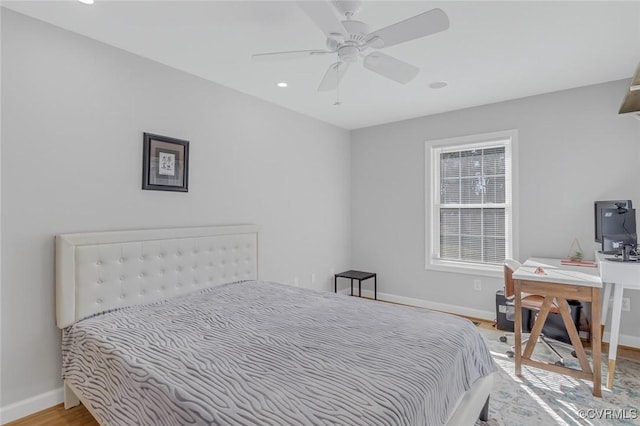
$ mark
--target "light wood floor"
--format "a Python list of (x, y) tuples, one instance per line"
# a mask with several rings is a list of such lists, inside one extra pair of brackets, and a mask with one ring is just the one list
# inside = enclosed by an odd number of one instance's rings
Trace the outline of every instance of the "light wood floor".
[[(81, 405), (68, 410), (64, 410), (63, 403), (53, 407), (7, 424), (4, 426), (99, 426), (98, 424), (84, 406)], [(628, 348), (619, 345), (618, 352), (618, 357), (624, 357), (637, 360), (640, 360), (640, 349)], [(480, 328), (495, 329), (494, 322), (472, 318), (468, 318), (478, 323)], [(608, 350), (608, 346), (605, 342), (602, 351), (605, 355)]]
[(7, 424), (6, 426), (82, 426), (86, 425), (95, 426), (99, 426), (98, 422), (94, 419), (84, 406), (81, 405), (65, 411), (63, 404), (58, 405), (26, 417)]

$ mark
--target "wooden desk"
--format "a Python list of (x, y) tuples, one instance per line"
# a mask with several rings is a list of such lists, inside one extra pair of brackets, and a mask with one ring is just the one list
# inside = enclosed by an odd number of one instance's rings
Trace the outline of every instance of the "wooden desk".
[(604, 295), (602, 303), (601, 328), (601, 332), (603, 332), (607, 316), (608, 306), (613, 286), (613, 294), (612, 317), (610, 326), (608, 367), (607, 388), (611, 389), (613, 385), (617, 354), (617, 349), (619, 338), (619, 332), (621, 317), (623, 293), (624, 289), (629, 289), (640, 290), (640, 262), (619, 262), (606, 260), (614, 256), (603, 255), (602, 253), (596, 253), (596, 259), (599, 263), (600, 267), (600, 274), (603, 282), (604, 290)]
[[(522, 364), (531, 366), (583, 379), (591, 380), (593, 384), (593, 395), (601, 398), (601, 334), (600, 325), (602, 281), (596, 268), (562, 266), (559, 259), (530, 258), (513, 274), (515, 293), (515, 373), (520, 377)], [(564, 323), (580, 364), (582, 371), (552, 364), (545, 363), (531, 359), (533, 351), (555, 298)], [(593, 370), (590, 365), (571, 316), (567, 299), (592, 302), (591, 325)], [(522, 322), (521, 305), (523, 292), (544, 296), (544, 301), (533, 328), (528, 342), (523, 353), (521, 348), (522, 336)], [(541, 267), (545, 274), (535, 274), (536, 267)]]

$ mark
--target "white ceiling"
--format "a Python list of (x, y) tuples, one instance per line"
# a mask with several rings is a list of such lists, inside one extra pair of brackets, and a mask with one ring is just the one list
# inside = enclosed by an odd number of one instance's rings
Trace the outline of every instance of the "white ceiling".
[[(325, 36), (294, 2), (249, 1), (97, 1), (92, 7), (75, 1), (2, 1), (3, 6), (271, 102), (347, 129), (352, 129), (565, 89), (631, 77), (640, 59), (640, 1), (572, 1), (568, 2), (474, 1), (367, 1), (356, 18), (377, 29), (437, 7), (443, 9), (450, 18), (450, 30), (385, 49), (385, 53), (420, 67), (419, 76), (407, 85), (399, 85), (359, 66), (351, 66), (340, 87), (341, 106), (334, 106), (336, 92), (318, 93), (316, 89), (327, 68), (336, 59), (326, 55), (288, 61), (258, 62), (250, 60), (253, 53), (324, 48)], [(439, 90), (429, 89), (429, 83), (445, 80), (449, 86)], [(289, 88), (279, 89), (274, 85), (279, 81), (289, 82)]]

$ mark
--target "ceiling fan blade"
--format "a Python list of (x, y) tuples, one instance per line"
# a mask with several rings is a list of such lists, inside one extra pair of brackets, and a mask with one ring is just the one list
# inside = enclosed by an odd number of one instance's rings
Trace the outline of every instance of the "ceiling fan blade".
[(346, 36), (347, 32), (335, 13), (333, 9), (329, 3), (325, 1), (306, 1), (302, 0), (297, 2), (298, 5), (324, 33), (327, 38), (331, 38), (334, 35), (339, 34)]
[(419, 73), (419, 68), (415, 66), (402, 61), (380, 52), (373, 52), (365, 57), (363, 61), (363, 66), (370, 70), (399, 83), (405, 84), (412, 80)]
[(337, 88), (338, 84), (341, 80), (349, 67), (349, 64), (344, 62), (336, 62), (329, 67), (324, 76), (317, 90), (320, 91), (328, 91), (333, 90)]
[(367, 37), (368, 42), (374, 47), (379, 48), (387, 47), (433, 34), (445, 30), (449, 28), (449, 19), (445, 12), (438, 8), (431, 10), (391, 25), (370, 33)]
[(322, 55), (326, 54), (334, 52), (323, 50), (301, 50), (299, 51), (291, 51), (275, 52), (261, 53), (252, 55), (252, 60), (257, 61), (285, 60), (301, 58), (317, 55)]

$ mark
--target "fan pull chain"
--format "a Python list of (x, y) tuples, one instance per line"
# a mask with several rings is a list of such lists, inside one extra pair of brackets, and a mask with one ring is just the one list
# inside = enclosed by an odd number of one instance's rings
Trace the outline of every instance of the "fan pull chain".
[(333, 105), (336, 106), (340, 106), (342, 102), (340, 100), (339, 95), (340, 79), (339, 68), (341, 64), (342, 63), (337, 63), (335, 69), (336, 67), (336, 100)]

